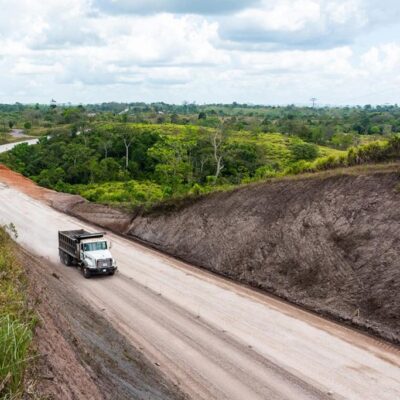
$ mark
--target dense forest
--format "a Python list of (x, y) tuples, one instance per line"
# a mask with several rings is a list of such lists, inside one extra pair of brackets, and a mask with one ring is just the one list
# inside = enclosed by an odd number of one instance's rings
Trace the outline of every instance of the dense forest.
[(65, 124), (77, 124), (99, 122), (126, 122), (139, 123), (192, 125), (218, 128), (222, 122), (232, 130), (268, 133), (272, 132), (299, 136), (306, 141), (344, 149), (360, 143), (360, 135), (377, 136), (400, 132), (400, 109), (397, 105), (352, 107), (333, 107), (258, 106), (234, 103), (227, 105), (218, 104), (212, 105), (198, 105), (194, 104), (170, 105), (163, 103), (146, 104), (142, 103), (105, 103), (96, 105), (74, 106), (52, 104), (48, 105), (23, 105), (18, 103), (13, 105), (0, 105), (0, 132), (5, 132), (11, 127), (26, 128), (29, 133)]
[(322, 108), (270, 107), (233, 104), (229, 105), (169, 105), (161, 103), (147, 105), (142, 103), (126, 104), (110, 103), (82, 106), (61, 106), (54, 103), (50, 105), (0, 105), (0, 121), (3, 140), (7, 140), (10, 130), (16, 128), (23, 129), (28, 136), (42, 136), (35, 147), (22, 144), (0, 157), (1, 161), (44, 186), (67, 192), (78, 193), (93, 201), (134, 205), (150, 204), (177, 196), (194, 195), (227, 188), (240, 184), (289, 175), (363, 163), (397, 159), (399, 150), (400, 110), (397, 106), (338, 108)]

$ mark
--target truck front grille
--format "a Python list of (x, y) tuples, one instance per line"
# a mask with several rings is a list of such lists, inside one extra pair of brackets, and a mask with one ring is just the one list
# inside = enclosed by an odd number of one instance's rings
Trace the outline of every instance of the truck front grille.
[(97, 268), (111, 268), (112, 266), (112, 259), (108, 258), (108, 259), (97, 260)]

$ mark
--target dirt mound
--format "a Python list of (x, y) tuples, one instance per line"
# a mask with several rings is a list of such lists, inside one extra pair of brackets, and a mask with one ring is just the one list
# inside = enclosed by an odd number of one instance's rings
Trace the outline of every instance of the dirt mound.
[[(400, 341), (400, 228), (400, 195), (395, 187), (400, 183), (398, 172), (384, 169), (380, 172), (357, 173), (292, 180), (248, 186), (231, 192), (214, 194), (174, 211), (133, 217), (130, 227), (119, 231), (146, 242), (159, 249), (194, 264), (272, 293), (323, 314), (332, 316), (367, 329), (395, 342)], [(94, 218), (94, 213), (85, 211), (89, 206), (81, 206), (68, 210), (73, 214), (100, 224), (106, 219), (113, 219), (113, 211), (102, 210), (108, 217)], [(107, 224), (113, 231), (118, 225)], [(129, 218), (126, 215), (123, 226)]]

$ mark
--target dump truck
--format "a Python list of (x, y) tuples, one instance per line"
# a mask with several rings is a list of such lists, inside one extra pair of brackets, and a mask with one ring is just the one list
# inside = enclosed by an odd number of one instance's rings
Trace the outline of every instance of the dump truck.
[(105, 232), (92, 233), (81, 229), (80, 230), (58, 231), (59, 247), (59, 254), (61, 262), (68, 266), (76, 266), (81, 269), (85, 278), (89, 278), (93, 275), (113, 275), (117, 269), (116, 261), (112, 256), (110, 249), (112, 244), (105, 239)]

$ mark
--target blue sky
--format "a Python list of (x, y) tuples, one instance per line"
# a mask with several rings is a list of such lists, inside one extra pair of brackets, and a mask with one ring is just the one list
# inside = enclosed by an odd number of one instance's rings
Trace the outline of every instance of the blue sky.
[(399, 103), (400, 65), (400, 1), (390, 0), (181, 0), (0, 0), (0, 102), (49, 102), (52, 97), (59, 102), (85, 103), (108, 101), (163, 101), (172, 103), (193, 102), (240, 102), (264, 104), (308, 104), (310, 97), (317, 97), (320, 104), (368, 104)]

